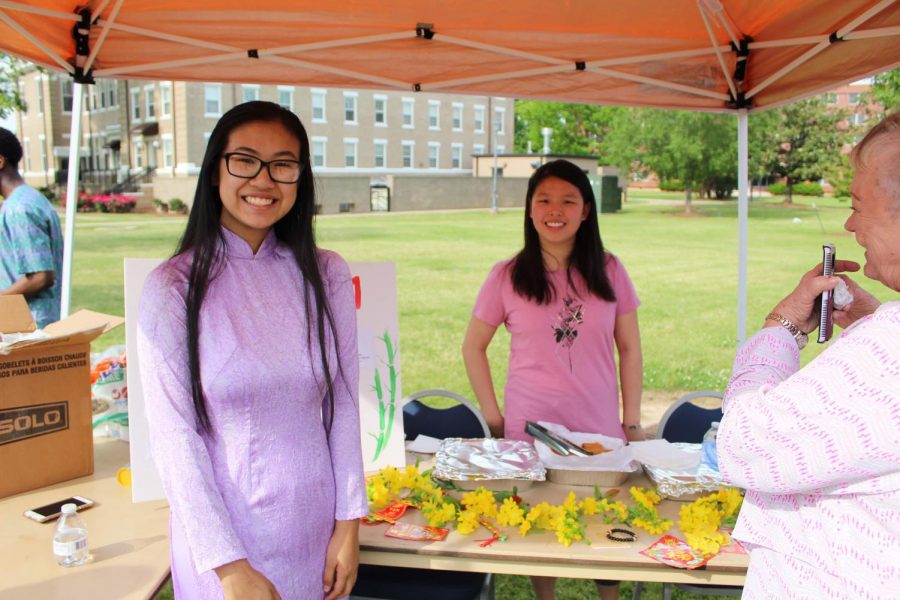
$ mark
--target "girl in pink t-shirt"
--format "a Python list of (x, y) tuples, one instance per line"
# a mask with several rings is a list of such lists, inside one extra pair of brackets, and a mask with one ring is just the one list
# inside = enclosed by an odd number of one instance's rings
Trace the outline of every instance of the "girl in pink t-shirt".
[[(463, 354), (468, 376), (485, 418), (494, 436), (533, 441), (524, 431), (526, 421), (547, 421), (561, 424), (574, 431), (600, 433), (626, 440), (644, 440), (639, 418), (643, 368), (637, 315), (638, 299), (623, 265), (612, 255), (604, 251), (599, 231), (596, 203), (589, 180), (579, 167), (563, 159), (541, 165), (530, 178), (526, 198), (524, 248), (513, 258), (495, 265), (479, 292), (463, 344)], [(502, 415), (496, 398), (487, 357), (487, 348), (501, 322), (511, 332), (511, 346)], [(553, 599), (554, 578), (532, 577), (538, 600)], [(619, 417), (619, 396), (614, 349), (618, 351), (622, 395), (622, 421)], [(618, 598), (616, 585), (600, 585), (601, 598)]]

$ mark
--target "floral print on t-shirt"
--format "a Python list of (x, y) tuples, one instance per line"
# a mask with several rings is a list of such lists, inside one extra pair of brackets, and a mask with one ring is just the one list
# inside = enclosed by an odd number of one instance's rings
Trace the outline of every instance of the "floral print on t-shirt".
[(559, 347), (565, 348), (568, 354), (568, 360), (570, 372), (572, 371), (572, 360), (571, 356), (572, 348), (578, 336), (578, 326), (584, 321), (583, 304), (570, 296), (567, 295), (563, 300), (563, 306), (558, 313), (552, 327), (556, 342)]

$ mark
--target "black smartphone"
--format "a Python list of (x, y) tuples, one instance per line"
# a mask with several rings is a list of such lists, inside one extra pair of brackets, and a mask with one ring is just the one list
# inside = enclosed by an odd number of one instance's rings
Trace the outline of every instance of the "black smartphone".
[(57, 519), (61, 514), (63, 505), (71, 503), (76, 505), (76, 511), (80, 511), (89, 508), (94, 505), (94, 501), (84, 497), (78, 496), (74, 496), (42, 506), (28, 510), (23, 513), (25, 517), (43, 523)]
[[(833, 321), (832, 317), (833, 309), (833, 290), (825, 290), (821, 295), (819, 302), (819, 314), (818, 343), (824, 343), (831, 339), (833, 331)], [(823, 275), (830, 276), (834, 274), (835, 252), (835, 245), (830, 243), (823, 245)]]

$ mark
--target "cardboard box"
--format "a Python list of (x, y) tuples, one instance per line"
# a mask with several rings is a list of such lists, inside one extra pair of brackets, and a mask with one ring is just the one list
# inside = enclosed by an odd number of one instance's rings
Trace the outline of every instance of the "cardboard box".
[[(0, 344), (0, 498), (93, 473), (93, 449), (90, 377), (90, 342), (103, 333), (123, 323), (124, 318), (83, 310), (44, 328), (47, 338), (38, 340), (22, 340), (9, 344)], [(36, 328), (23, 296), (0, 296), (0, 333), (34, 332)]]

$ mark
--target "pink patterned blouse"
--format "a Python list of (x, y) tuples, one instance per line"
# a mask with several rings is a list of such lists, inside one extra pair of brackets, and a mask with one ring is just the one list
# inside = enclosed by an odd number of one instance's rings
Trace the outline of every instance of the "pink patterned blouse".
[(751, 560), (743, 598), (900, 599), (900, 302), (887, 302), (872, 315), (852, 325), (817, 358), (799, 370), (799, 352), (793, 337), (782, 327), (765, 328), (740, 347), (724, 403), (725, 414), (717, 439), (719, 466), (725, 480), (748, 491), (734, 534), (750, 551)]

